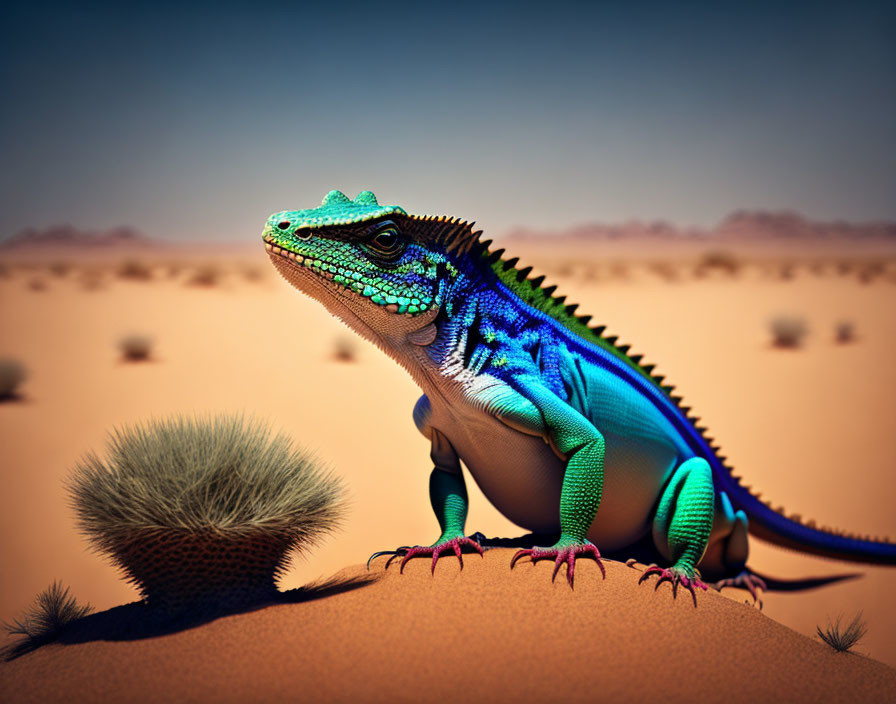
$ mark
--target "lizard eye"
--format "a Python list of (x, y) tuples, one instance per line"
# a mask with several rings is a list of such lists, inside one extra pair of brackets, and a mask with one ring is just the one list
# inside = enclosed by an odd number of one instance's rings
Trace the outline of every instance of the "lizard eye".
[(391, 221), (383, 224), (380, 228), (374, 231), (366, 243), (368, 250), (372, 253), (384, 259), (393, 261), (399, 257), (407, 245), (396, 227)]

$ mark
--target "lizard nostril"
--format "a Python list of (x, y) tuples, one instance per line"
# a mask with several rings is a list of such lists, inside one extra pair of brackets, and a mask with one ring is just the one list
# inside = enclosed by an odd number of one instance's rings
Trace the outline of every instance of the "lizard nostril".
[(282, 221), (277, 224), (278, 229), (283, 230), (285, 230), (289, 228), (291, 224), (289, 221)]

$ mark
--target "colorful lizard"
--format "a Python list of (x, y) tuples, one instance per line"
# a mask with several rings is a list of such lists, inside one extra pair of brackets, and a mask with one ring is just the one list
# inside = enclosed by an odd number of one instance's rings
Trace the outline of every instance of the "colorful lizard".
[(398, 206), (380, 205), (368, 190), (353, 199), (332, 190), (317, 209), (278, 212), (270, 217), (262, 233), (266, 248), (279, 273), (405, 367), (424, 392), (412, 412), (417, 427), (431, 442), (430, 499), (442, 531), (435, 544), (380, 552), (402, 558), (401, 566), (416, 556), (432, 556), (433, 571), (440, 556), (472, 550), (482, 553), (479, 536), (464, 535), (468, 503), (461, 461), (496, 508), (513, 522), (536, 533), (560, 535), (552, 546), (522, 549), (511, 559), (555, 560), (554, 577), (565, 562), (569, 584), (573, 586), (576, 557), (589, 556), (602, 567), (599, 549), (619, 551), (650, 539), (666, 567), (651, 565), (641, 575), (688, 588), (696, 602), (695, 588), (706, 589), (699, 570), (723, 578), (716, 586), (742, 585), (754, 592), (765, 584), (746, 569), (748, 532), (776, 544), (819, 555), (860, 562), (896, 564), (896, 543), (847, 535), (775, 511), (742, 486), (697, 421), (653, 368), (580, 315), (538, 277), (490, 248), (471, 224), (453, 218), (410, 215)]

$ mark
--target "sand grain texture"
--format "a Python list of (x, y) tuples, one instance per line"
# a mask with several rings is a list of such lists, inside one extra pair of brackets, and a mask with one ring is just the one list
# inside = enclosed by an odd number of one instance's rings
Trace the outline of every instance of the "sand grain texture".
[[(810, 702), (888, 701), (896, 697), (896, 670), (860, 655), (840, 654), (773, 621), (755, 609), (713, 593), (700, 593), (696, 609), (687, 593), (673, 601), (670, 586), (637, 585), (639, 571), (608, 561), (606, 580), (593, 563), (580, 562), (574, 591), (561, 579), (551, 584), (549, 563), (524, 564), (510, 572), (510, 549), (493, 549), (483, 559), (467, 555), (462, 573), (453, 559), (441, 561), (433, 578), (427, 560), (416, 560), (400, 575), (394, 565), (388, 572), (374, 566), (375, 582), (332, 596), (225, 617), (196, 628), (156, 638), (49, 646), (0, 667), (0, 699), (6, 702), (177, 702), (352, 701), (413, 702), (462, 700), (471, 702), (644, 701), (656, 697), (663, 701), (744, 702), (767, 701)], [(363, 578), (367, 572), (360, 566), (341, 571), (340, 579)]]

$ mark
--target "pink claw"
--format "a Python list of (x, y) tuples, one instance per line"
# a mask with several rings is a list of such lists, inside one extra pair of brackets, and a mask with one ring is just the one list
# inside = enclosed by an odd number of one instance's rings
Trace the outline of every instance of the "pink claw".
[(606, 575), (598, 549), (591, 543), (569, 545), (561, 548), (537, 548), (519, 550), (511, 560), (511, 570), (520, 558), (528, 556), (533, 564), (541, 560), (555, 558), (555, 563), (552, 575), (552, 582), (554, 581), (562, 564), (567, 563), (567, 579), (570, 587), (574, 589), (575, 559), (583, 555), (592, 557), (600, 568), (604, 579)]
[(404, 547), (399, 548), (390, 556), (383, 569), (387, 569), (396, 558), (401, 557), (400, 568), (400, 573), (403, 574), (403, 570), (408, 561), (415, 557), (423, 555), (432, 555), (432, 563), (431, 570), (433, 575), (440, 555), (450, 548), (458, 558), (461, 570), (463, 568), (462, 547), (466, 546), (471, 548), (483, 557), (485, 552), (479, 543), (467, 537), (459, 537), (434, 546), (426, 546)]
[(709, 588), (703, 581), (696, 577), (689, 577), (683, 574), (679, 569), (674, 568), (662, 568), (654, 564), (652, 564), (645, 569), (640, 578), (638, 583), (641, 584), (653, 574), (658, 574), (659, 578), (655, 586), (655, 591), (665, 580), (671, 583), (673, 591), (673, 599), (677, 597), (677, 590), (679, 583), (690, 591), (695, 607), (697, 606), (695, 587), (705, 591)]
[(726, 587), (737, 587), (747, 589), (751, 595), (755, 604), (758, 600), (761, 609), (762, 603), (758, 596), (757, 589), (767, 592), (767, 586), (764, 580), (756, 575), (745, 570), (735, 577), (731, 578), (727, 578), (717, 581), (713, 586), (719, 591)]

